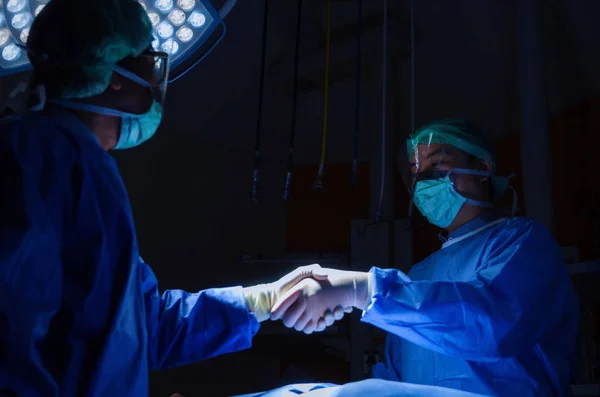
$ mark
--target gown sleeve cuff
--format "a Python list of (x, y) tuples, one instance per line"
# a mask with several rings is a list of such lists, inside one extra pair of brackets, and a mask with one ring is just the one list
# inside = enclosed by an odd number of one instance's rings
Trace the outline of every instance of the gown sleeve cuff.
[(390, 294), (393, 295), (399, 289), (410, 282), (409, 278), (405, 274), (398, 270), (394, 269), (381, 269), (376, 267), (372, 267), (369, 272), (369, 286), (371, 297), (369, 304), (362, 314), (361, 321), (371, 324), (374, 324), (378, 318), (385, 313), (384, 307), (386, 299)]
[(244, 347), (240, 346), (241, 349), (252, 347), (252, 338), (258, 331), (260, 327), (260, 324), (252, 313), (248, 310), (243, 291), (243, 287), (239, 286), (226, 288), (219, 288), (211, 290), (216, 294), (220, 295), (227, 304), (230, 304), (233, 310), (230, 312), (231, 318), (230, 320), (232, 324), (237, 324), (240, 328), (240, 335), (248, 335), (247, 341), (243, 343)]

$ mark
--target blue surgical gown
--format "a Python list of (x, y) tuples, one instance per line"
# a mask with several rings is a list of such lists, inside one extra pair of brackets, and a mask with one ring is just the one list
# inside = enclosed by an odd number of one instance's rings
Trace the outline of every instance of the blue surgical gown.
[(413, 384), (376, 379), (368, 379), (366, 380), (350, 383), (344, 385), (322, 384), (295, 384), (282, 387), (266, 392), (255, 393), (235, 396), (232, 397), (294, 397), (300, 395), (308, 397), (488, 397), (482, 395), (451, 389), (432, 386)]
[(0, 126), (0, 183), (2, 192), (0, 210), (0, 395), (39, 396), (148, 396), (148, 370), (176, 366), (247, 348), (259, 326), (254, 316), (247, 311), (241, 287), (205, 290), (194, 294), (174, 289), (160, 294), (155, 276), (149, 266), (140, 259), (131, 209), (126, 191), (113, 158), (102, 150), (96, 137), (79, 119), (64, 110), (53, 109), (6, 120)]
[(374, 377), (417, 384), (441, 386), (491, 396), (518, 397), (535, 396), (570, 396), (570, 371), (573, 364), (579, 305), (564, 264), (558, 244), (543, 226), (531, 219), (516, 217), (491, 225), (497, 218), (497, 214), (489, 213), (463, 226), (451, 234), (448, 245), (413, 267), (408, 275), (396, 270), (371, 269), (375, 279), (373, 300), (361, 319), (388, 332), (385, 361), (375, 366)]

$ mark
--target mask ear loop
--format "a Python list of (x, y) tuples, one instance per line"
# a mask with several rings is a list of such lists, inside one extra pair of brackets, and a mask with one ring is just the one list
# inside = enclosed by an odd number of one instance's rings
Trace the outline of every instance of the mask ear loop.
[[(516, 190), (513, 187), (509, 185), (508, 188), (512, 191), (513, 195), (513, 202), (511, 210), (511, 215), (513, 218), (516, 214), (518, 210), (518, 198)], [(507, 177), (507, 180), (509, 180), (515, 176), (517, 174), (513, 173)]]
[(36, 85), (35, 88), (35, 98), (37, 99), (37, 103), (33, 104), (34, 105), (29, 106), (29, 110), (34, 112), (38, 112), (43, 110), (45, 107), (47, 98), (45, 86), (41, 85)]
[[(36, 102), (32, 104), (27, 106), (29, 111), (38, 112), (44, 110), (45, 106), (47, 102), (47, 94), (45, 86), (41, 84), (39, 84), (34, 87), (35, 92), (35, 96)], [(36, 63), (41, 63), (49, 61), (49, 56), (47, 54), (43, 54), (37, 55), (26, 46), (19, 44), (16, 45), (27, 53), (30, 60), (35, 60)]]
[(416, 185), (416, 176), (413, 175), (411, 180), (411, 184), (409, 188), (409, 203), (407, 215), (407, 219), (406, 230), (410, 231), (411, 230), (412, 230), (414, 225), (413, 224), (414, 220), (413, 216), (414, 206), (414, 193)]
[[(490, 173), (483, 171), (469, 169), (455, 168), (450, 170), (449, 170), (446, 176), (452, 184), (452, 189), (458, 194), (462, 196), (461, 194), (457, 192), (454, 188), (454, 182), (451, 177), (453, 172), (461, 174), (479, 176), (490, 176)], [(477, 200), (470, 199), (465, 197), (467, 203), (475, 205), (486, 208), (493, 208), (493, 202), (485, 202)]]

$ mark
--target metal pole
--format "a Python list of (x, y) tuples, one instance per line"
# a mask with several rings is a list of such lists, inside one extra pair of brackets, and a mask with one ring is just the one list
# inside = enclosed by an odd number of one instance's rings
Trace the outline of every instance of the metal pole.
[(520, 94), (521, 155), (523, 179), (523, 189), (526, 215), (539, 221), (552, 231), (554, 227), (553, 202), (550, 142), (548, 127), (548, 116), (543, 63), (541, 12), (541, 3), (537, 0), (520, 0), (515, 2), (516, 6), (518, 51), (518, 63)]

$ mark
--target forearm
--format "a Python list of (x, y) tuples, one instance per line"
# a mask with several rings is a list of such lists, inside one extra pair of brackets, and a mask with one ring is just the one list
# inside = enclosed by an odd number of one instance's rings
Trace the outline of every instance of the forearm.
[(241, 286), (232, 288), (210, 289), (191, 294), (180, 290), (168, 290), (152, 304), (159, 308), (149, 319), (154, 325), (151, 329), (151, 361), (153, 369), (172, 367), (199, 361), (219, 355), (251, 348), (253, 337), (260, 326), (254, 317), (247, 309)]
[(363, 316), (364, 321), (385, 330), (422, 347), (445, 354), (472, 359), (483, 360), (505, 355), (511, 355), (517, 352), (518, 345), (502, 345), (504, 335), (517, 327), (522, 327), (523, 312), (514, 312), (515, 306), (494, 296), (483, 282), (476, 281), (469, 283), (421, 281), (417, 282), (411, 280), (403, 273), (392, 269), (384, 270), (375, 268), (370, 272), (374, 275), (373, 299)]
[(247, 309), (256, 319), (259, 323), (265, 321), (270, 318), (272, 308), (276, 299), (275, 292), (268, 284), (263, 284), (255, 286), (243, 288), (243, 293), (245, 305)]
[(355, 284), (354, 286), (356, 295), (355, 300), (354, 307), (364, 311), (371, 303), (373, 297), (375, 284), (375, 275), (371, 272), (367, 273), (360, 273), (358, 277), (355, 278)]

